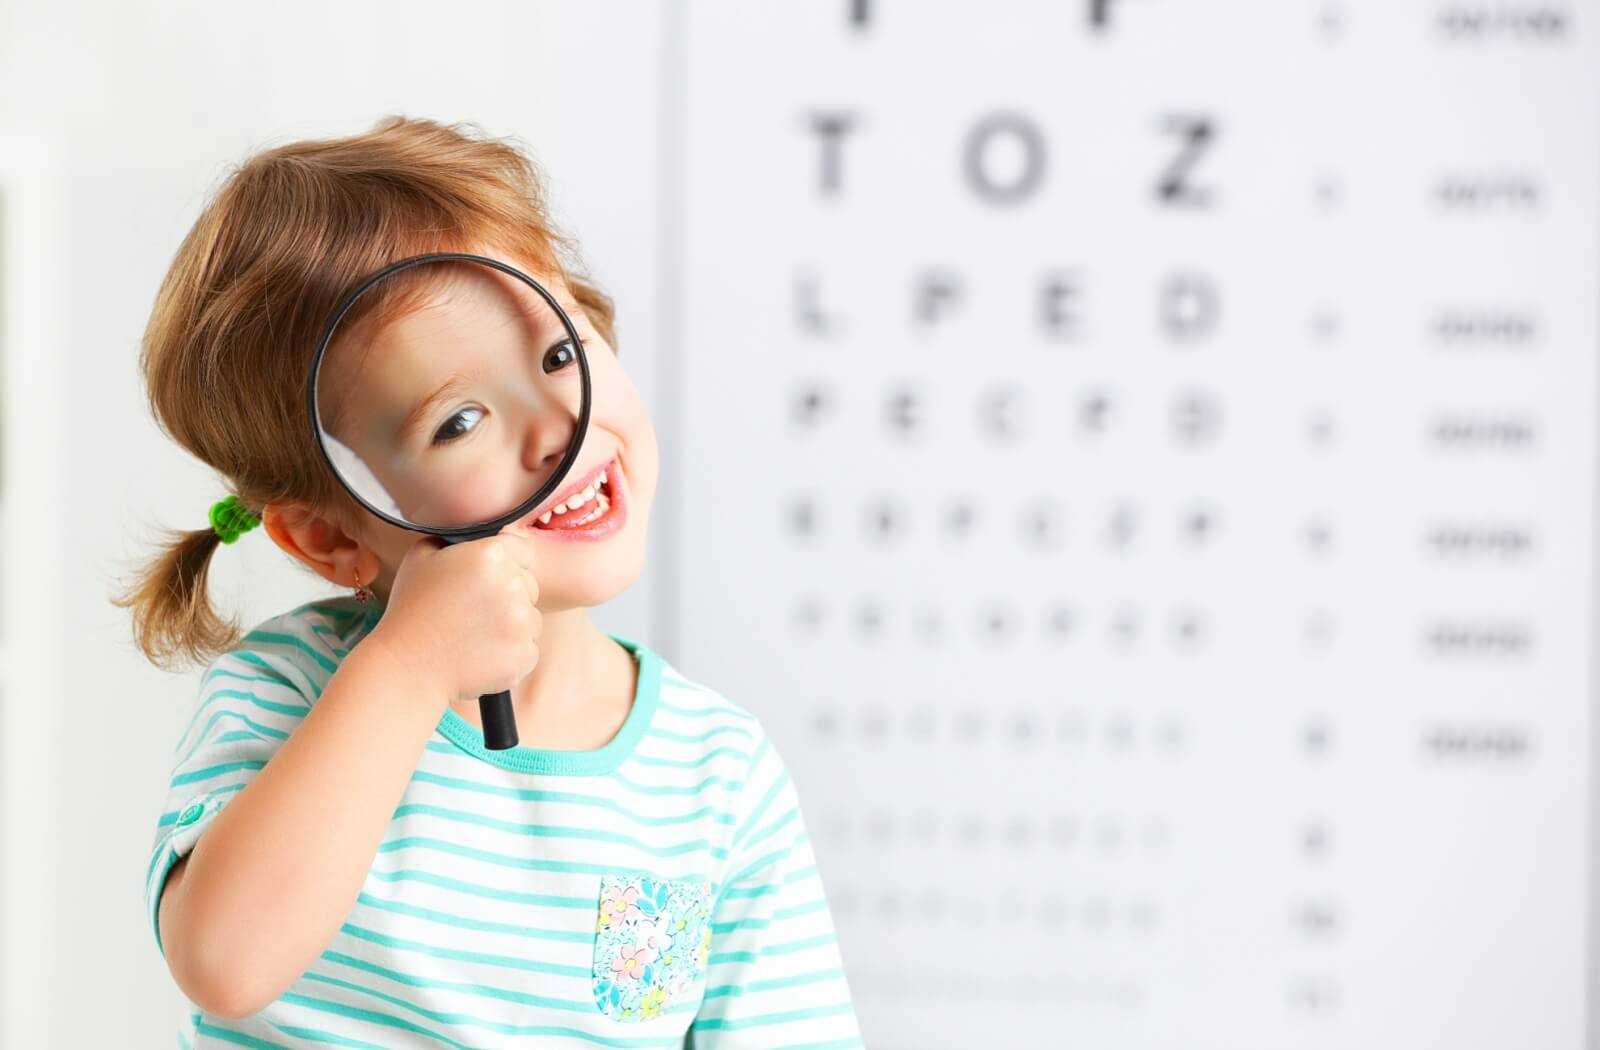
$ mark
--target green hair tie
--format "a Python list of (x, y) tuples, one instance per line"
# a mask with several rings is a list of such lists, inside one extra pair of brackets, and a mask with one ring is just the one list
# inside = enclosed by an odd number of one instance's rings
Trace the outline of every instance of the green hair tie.
[(208, 516), (213, 529), (225, 544), (232, 544), (242, 535), (260, 524), (260, 519), (246, 508), (235, 496), (230, 494), (212, 506)]

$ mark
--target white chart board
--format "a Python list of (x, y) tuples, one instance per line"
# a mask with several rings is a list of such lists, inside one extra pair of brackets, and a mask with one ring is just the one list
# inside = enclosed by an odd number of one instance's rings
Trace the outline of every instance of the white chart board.
[(1598, 259), (1600, 248), (1600, 63), (1596, 4), (1129, 0), (779, 3), (679, 0), (665, 36), (670, 199), (667, 455), (684, 510), (671, 522), (674, 652), (765, 720), (798, 779), (869, 1047), (959, 1047), (1582, 1047), (1590, 1037)]

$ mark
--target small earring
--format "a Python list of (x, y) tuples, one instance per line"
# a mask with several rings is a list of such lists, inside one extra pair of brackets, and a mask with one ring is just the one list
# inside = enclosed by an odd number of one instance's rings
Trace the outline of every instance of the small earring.
[(373, 599), (373, 594), (370, 589), (361, 584), (358, 570), (353, 570), (357, 588), (354, 594), (355, 600), (359, 603), (365, 603)]

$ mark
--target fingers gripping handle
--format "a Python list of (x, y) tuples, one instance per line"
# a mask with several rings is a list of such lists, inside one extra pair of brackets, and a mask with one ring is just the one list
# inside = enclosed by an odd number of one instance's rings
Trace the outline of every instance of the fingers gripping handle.
[[(489, 750), (506, 750), (518, 745), (518, 736), (510, 691), (479, 695), (480, 711), (485, 748)], [(495, 530), (478, 536), (466, 535), (437, 537), (444, 545), (451, 545), (484, 535), (494, 535)]]

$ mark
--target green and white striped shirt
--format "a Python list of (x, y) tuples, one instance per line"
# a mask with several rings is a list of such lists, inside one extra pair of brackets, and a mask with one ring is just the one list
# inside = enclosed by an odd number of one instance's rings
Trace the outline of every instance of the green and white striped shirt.
[[(639, 661), (638, 689), (626, 721), (611, 742), (594, 751), (485, 750), (480, 731), (448, 709), (428, 742), (351, 911), (317, 961), (271, 1005), (245, 1019), (229, 1020), (189, 1007), (177, 1037), (180, 1047), (696, 1048), (849, 1048), (863, 1046), (828, 905), (792, 779), (755, 716), (685, 676), (645, 645), (610, 635)], [(342, 658), (377, 622), (381, 612), (344, 596), (311, 602), (263, 622), (207, 668), (193, 718), (180, 739), (148, 869), (144, 896), (160, 947), (157, 905), (166, 874), (194, 845), (219, 810), (265, 765), (323, 691)]]

